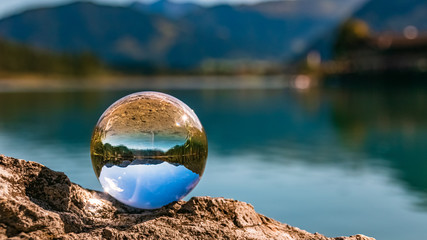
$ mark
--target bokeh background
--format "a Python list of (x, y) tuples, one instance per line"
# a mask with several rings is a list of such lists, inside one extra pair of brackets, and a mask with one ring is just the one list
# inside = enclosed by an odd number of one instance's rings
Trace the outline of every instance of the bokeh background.
[(72, 181), (88, 188), (102, 190), (91, 166), (89, 147), (92, 130), (103, 111), (117, 99), (133, 92), (151, 90), (161, 91), (177, 97), (193, 108), (206, 129), (209, 143), (209, 155), (206, 170), (201, 182), (187, 198), (203, 195), (232, 198), (251, 203), (258, 212), (311, 232), (319, 232), (331, 237), (361, 233), (382, 240), (416, 240), (425, 238), (427, 217), (427, 78), (427, 2), (420, 0), (303, 0), (285, 1), (219, 0), (133, 1), (127, 0), (69, 1), (63, 0), (3, 0), (0, 6), (0, 154), (36, 161), (56, 170), (65, 172)]

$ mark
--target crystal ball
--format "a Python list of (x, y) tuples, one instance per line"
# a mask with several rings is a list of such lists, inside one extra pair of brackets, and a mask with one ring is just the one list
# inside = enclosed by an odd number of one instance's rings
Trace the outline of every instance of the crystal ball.
[(145, 209), (155, 209), (183, 198), (197, 185), (204, 171), (207, 157), (207, 138), (203, 127), (193, 110), (180, 100), (169, 95), (157, 92), (139, 92), (121, 98), (113, 104), (104, 112), (95, 126), (91, 141), (91, 158), (94, 171), (105, 192), (124, 204), (134, 207)]

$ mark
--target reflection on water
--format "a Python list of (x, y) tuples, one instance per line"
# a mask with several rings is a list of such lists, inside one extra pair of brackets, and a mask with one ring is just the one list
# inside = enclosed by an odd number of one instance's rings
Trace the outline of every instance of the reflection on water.
[(423, 205), (427, 207), (427, 178), (424, 171), (427, 167), (427, 108), (425, 107), (427, 102), (427, 95), (425, 90), (414, 89), (410, 90), (394, 90), (384, 91), (379, 94), (373, 91), (361, 91), (336, 94), (333, 104), (333, 110), (332, 121), (339, 134), (346, 148), (352, 149), (367, 153), (371, 156), (382, 160), (383, 164), (386, 164), (395, 170), (395, 177), (401, 181), (407, 189), (418, 192), (421, 196), (419, 204)]
[[(375, 237), (380, 240), (421, 239), (426, 236), (427, 203), (427, 145), (427, 89), (394, 89), (396, 90), (338, 89), (311, 90), (300, 92), (289, 90), (222, 90), (172, 91), (168, 92), (189, 104), (197, 113), (207, 132), (210, 145), (210, 153), (204, 177), (191, 195), (225, 196), (249, 202), (260, 212), (276, 219), (311, 231), (333, 236), (361, 233)], [(99, 190), (100, 186), (92, 172), (88, 144), (93, 126), (101, 114), (114, 100), (128, 92), (77, 92), (73, 93), (0, 93), (0, 153), (40, 162), (56, 170), (67, 172), (73, 182)]]

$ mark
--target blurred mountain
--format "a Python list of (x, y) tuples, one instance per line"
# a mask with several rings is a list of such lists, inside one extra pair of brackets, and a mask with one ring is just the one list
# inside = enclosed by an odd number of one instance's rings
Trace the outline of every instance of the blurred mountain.
[(251, 5), (242, 5), (238, 6), (239, 9), (256, 11), (272, 17), (285, 18), (297, 18), (324, 19), (334, 19), (339, 20), (353, 13), (355, 8), (357, 8), (361, 3), (367, 0), (317, 0), (319, 1), (311, 0), (300, 0), (296, 1), (276, 0), (274, 1), (269, 1)]
[(98, 59), (90, 54), (86, 53), (82, 53), (77, 55), (63, 54), (54, 53), (43, 50), (33, 49), (23, 45), (9, 42), (0, 39), (0, 51), (1, 55), (0, 60), (0, 75), (15, 74), (37, 74), (45, 76), (48, 75), (81, 77), (97, 75), (107, 71)]
[(168, 0), (161, 0), (151, 3), (135, 2), (130, 5), (130, 8), (146, 13), (154, 14), (158, 14), (164, 16), (174, 19), (182, 17), (188, 14), (202, 9), (202, 7), (196, 4), (192, 3), (178, 3), (172, 2)]
[(70, 53), (91, 52), (111, 65), (137, 69), (143, 66), (157, 66), (169, 68), (192, 68), (200, 66), (206, 61), (241, 60), (259, 60), (278, 63), (290, 59), (297, 54), (302, 52), (316, 39), (326, 31), (339, 23), (359, 0), (310, 0), (269, 2), (252, 5), (223, 5), (211, 7), (202, 7), (192, 4), (180, 4), (162, 0), (155, 3), (146, 5), (137, 2), (127, 7), (114, 7), (85, 2), (78, 2), (62, 6), (32, 10), (0, 20), (0, 37), (38, 48)]
[(64, 52), (92, 52), (108, 62), (135, 61), (159, 61), (172, 43), (177, 31), (175, 25), (162, 17), (144, 15), (129, 8), (103, 6), (85, 2), (79, 2), (63, 6), (33, 10), (1, 20), (0, 25), (0, 37), (26, 44), (38, 48)]
[(423, 0), (395, 0), (391, 1), (387, 0), (372, 0), (367, 3), (359, 10), (354, 15), (354, 17), (365, 21), (374, 32), (384, 32), (389, 31), (401, 33), (405, 27), (412, 25), (422, 31), (427, 31), (427, 1)]
[(182, 19), (179, 24), (180, 28), (183, 32), (173, 48), (169, 53), (168, 58), (172, 62), (177, 63), (181, 62), (185, 63), (196, 64), (205, 59), (254, 59), (272, 61), (282, 61), (291, 58), (295, 53), (303, 50), (307, 47), (311, 40), (320, 34), (322, 29), (332, 23), (332, 20), (327, 18), (319, 19), (304, 17), (286, 17), (282, 16), (279, 18), (268, 16), (252, 9), (245, 9), (238, 7), (226, 5), (223, 5), (204, 9), (191, 14)]

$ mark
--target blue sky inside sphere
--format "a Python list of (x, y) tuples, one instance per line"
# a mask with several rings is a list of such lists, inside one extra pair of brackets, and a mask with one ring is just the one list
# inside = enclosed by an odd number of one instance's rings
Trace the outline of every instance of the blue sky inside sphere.
[(123, 203), (133, 207), (148, 209), (154, 209), (159, 208), (174, 201), (178, 201), (188, 194), (197, 184), (200, 179), (200, 175), (193, 172), (182, 165), (174, 165), (167, 162), (159, 164), (149, 164), (129, 165), (126, 167), (120, 167), (115, 165), (111, 167), (103, 166), (99, 178), (99, 180), (104, 190), (116, 199)]

